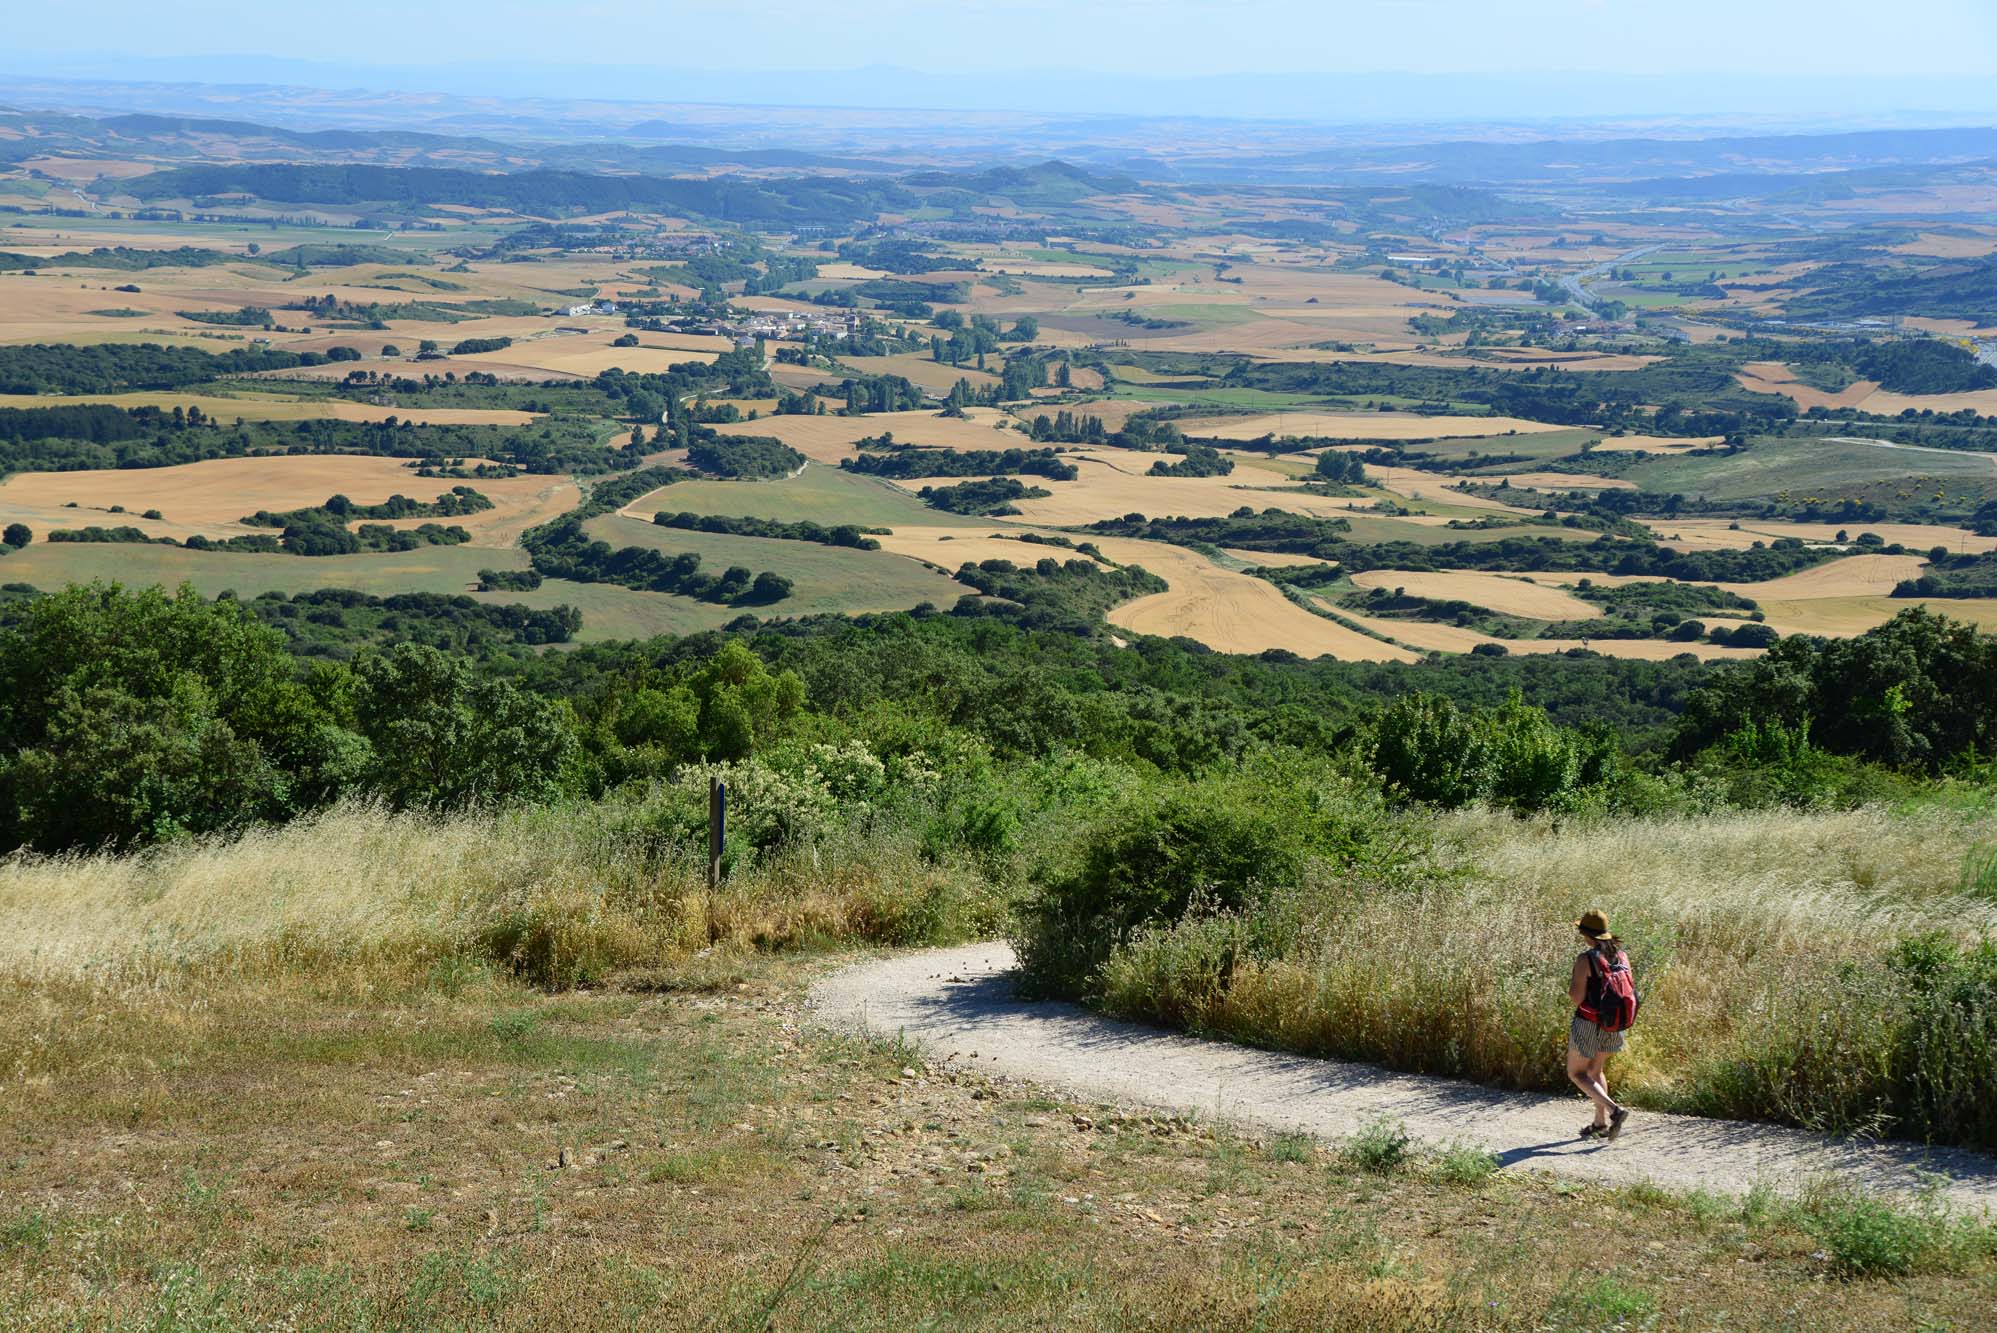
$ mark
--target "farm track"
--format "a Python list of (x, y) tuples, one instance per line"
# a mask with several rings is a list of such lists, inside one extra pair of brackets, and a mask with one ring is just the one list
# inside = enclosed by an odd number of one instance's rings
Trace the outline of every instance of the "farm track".
[(1966, 1209), (1997, 1212), (1997, 1159), (1959, 1150), (1848, 1142), (1789, 1128), (1637, 1111), (1619, 1142), (1593, 1146), (1574, 1137), (1589, 1113), (1578, 1095), (1505, 1092), (1460, 1082), (1406, 1075), (1363, 1064), (1298, 1057), (1194, 1038), (1103, 1018), (1069, 1004), (1023, 1002), (1012, 997), (1013, 950), (999, 942), (895, 955), (842, 969), (811, 988), (816, 1021), (822, 1025), (908, 1039), (936, 1059), (1059, 1088), (1089, 1099), (1191, 1113), (1272, 1131), (1303, 1132), (1324, 1139), (1345, 1139), (1382, 1116), (1400, 1121), (1418, 1141), (1467, 1143), (1493, 1152), (1505, 1169), (1524, 1167), (1607, 1184), (1653, 1183), (1673, 1189), (1739, 1195), (1761, 1185), (1786, 1194), (1825, 1174), (1867, 1191), (1911, 1195), (1933, 1180), (1942, 1199)]

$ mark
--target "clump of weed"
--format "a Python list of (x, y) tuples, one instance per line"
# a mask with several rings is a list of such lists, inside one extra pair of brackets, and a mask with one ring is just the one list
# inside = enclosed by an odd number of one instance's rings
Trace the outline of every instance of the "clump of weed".
[(1497, 1157), (1486, 1149), (1462, 1143), (1449, 1143), (1438, 1150), (1433, 1160), (1433, 1170), (1436, 1178), (1446, 1183), (1464, 1186), (1478, 1186), (1488, 1180), (1501, 1167)]
[(1823, 1246), (1833, 1271), (1847, 1278), (1892, 1277), (1924, 1272), (1957, 1271), (1997, 1249), (1997, 1231), (1948, 1211), (1932, 1193), (1903, 1209), (1847, 1185), (1827, 1185), (1808, 1192), (1795, 1206), (1794, 1221)]
[(1316, 1142), (1307, 1134), (1287, 1132), (1276, 1135), (1267, 1146), (1266, 1153), (1271, 1161), (1287, 1163), (1300, 1163), (1310, 1161), (1315, 1154)]
[(1649, 1318), (1655, 1311), (1655, 1300), (1646, 1293), (1611, 1275), (1604, 1275), (1592, 1283), (1564, 1295), (1555, 1304), (1554, 1311), (1561, 1326), (1576, 1324), (1590, 1328), (1624, 1326)]
[(1384, 1117), (1370, 1123), (1349, 1141), (1344, 1150), (1344, 1159), (1355, 1167), (1374, 1174), (1385, 1175), (1398, 1171), (1408, 1162), (1413, 1150), (1412, 1140), (1404, 1126), (1399, 1122)]

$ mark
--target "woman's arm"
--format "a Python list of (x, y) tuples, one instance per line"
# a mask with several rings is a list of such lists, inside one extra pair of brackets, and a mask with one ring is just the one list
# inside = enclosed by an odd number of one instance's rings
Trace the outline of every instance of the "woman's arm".
[(1590, 973), (1585, 954), (1576, 957), (1571, 974), (1569, 992), (1571, 1002), (1578, 1008), (1583, 1004), (1586, 998)]

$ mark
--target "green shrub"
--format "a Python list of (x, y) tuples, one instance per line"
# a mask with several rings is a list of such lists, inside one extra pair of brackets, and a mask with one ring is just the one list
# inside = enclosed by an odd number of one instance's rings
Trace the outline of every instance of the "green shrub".
[(1015, 939), (1028, 993), (1065, 996), (1100, 995), (1098, 972), (1117, 949), (1149, 928), (1240, 916), (1249, 924), (1244, 935), (1224, 923), (1186, 937), (1202, 959), (1189, 973), (1223, 987), (1239, 953), (1273, 957), (1285, 951), (1313, 914), (1296, 894), (1322, 868), (1364, 885), (1404, 877), (1424, 863), (1427, 839), (1389, 812), (1372, 784), (1352, 780), (1335, 766), (1291, 765), (1282, 771), (1258, 768), (1195, 782), (1140, 786), (1110, 805), (1081, 831), (1070, 854), (1043, 873), (1040, 892), (1024, 907)]
[(1452, 1143), (1446, 1145), (1437, 1152), (1433, 1166), (1435, 1177), (1447, 1183), (1465, 1186), (1481, 1185), (1501, 1168), (1497, 1157), (1486, 1149), (1462, 1143)]
[(1939, 933), (1902, 941), (1889, 956), (1889, 964), (1907, 993), (1894, 1054), (1895, 1092), (1893, 1111), (1899, 1133), (1982, 1148), (1997, 1147), (1997, 945), (1987, 941), (1966, 950)]
[(1912, 1273), (1957, 1270), (1993, 1252), (1993, 1234), (1989, 1228), (1946, 1211), (1932, 1196), (1918, 1201), (1910, 1208), (1901, 1209), (1852, 1187), (1840, 1186), (1812, 1191), (1795, 1208), (1794, 1221), (1825, 1248), (1834, 1271), (1846, 1277), (1904, 1276)]
[(1349, 1141), (1344, 1150), (1344, 1159), (1353, 1166), (1374, 1174), (1385, 1175), (1397, 1172), (1407, 1163), (1413, 1152), (1413, 1142), (1405, 1127), (1399, 1121), (1383, 1118), (1371, 1122)]

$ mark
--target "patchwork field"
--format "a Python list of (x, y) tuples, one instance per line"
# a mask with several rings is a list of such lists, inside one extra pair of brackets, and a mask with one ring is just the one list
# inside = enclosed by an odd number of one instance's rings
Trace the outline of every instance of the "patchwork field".
[[(417, 476), (406, 460), (358, 455), (291, 455), (211, 460), (166, 468), (16, 474), (0, 482), (0, 520), (26, 523), (34, 529), (132, 525), (154, 535), (182, 538), (196, 534), (221, 537), (272, 530), (244, 525), (240, 519), (261, 509), (275, 512), (317, 505), (339, 493), (359, 504), (378, 504), (397, 494), (428, 502), (457, 484), (467, 484), (494, 501), (494, 509), (445, 521), (467, 528), (477, 546), (508, 547), (526, 528), (573, 508), (581, 492), (569, 479), (530, 475), (466, 483)], [(159, 521), (140, 517), (147, 509), (161, 512)]]

